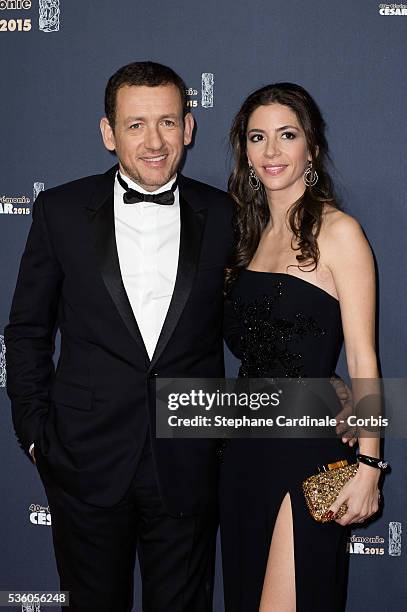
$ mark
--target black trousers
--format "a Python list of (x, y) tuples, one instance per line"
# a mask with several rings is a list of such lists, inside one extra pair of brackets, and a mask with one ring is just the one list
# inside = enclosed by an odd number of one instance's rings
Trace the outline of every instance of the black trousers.
[(135, 558), (138, 551), (142, 582), (143, 612), (210, 612), (212, 608), (214, 576), (216, 534), (218, 523), (216, 512), (188, 517), (172, 517), (165, 513), (157, 486), (149, 439), (147, 439), (135, 476), (125, 497), (114, 507), (102, 508), (87, 504), (70, 495), (47, 477), (42, 475), (51, 513), (53, 540), (61, 590), (70, 591), (70, 606), (61, 609), (77, 612), (127, 612), (132, 610)]

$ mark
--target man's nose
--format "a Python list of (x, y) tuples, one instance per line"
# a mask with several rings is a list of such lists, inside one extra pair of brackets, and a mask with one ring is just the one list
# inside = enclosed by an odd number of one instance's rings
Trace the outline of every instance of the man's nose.
[(155, 127), (151, 127), (147, 129), (145, 136), (144, 144), (147, 149), (154, 150), (160, 150), (163, 145), (163, 140), (159, 130)]

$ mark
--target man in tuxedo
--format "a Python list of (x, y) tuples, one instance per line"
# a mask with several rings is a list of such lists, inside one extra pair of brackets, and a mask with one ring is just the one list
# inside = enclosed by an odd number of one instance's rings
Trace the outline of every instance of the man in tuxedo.
[[(223, 272), (232, 248), (231, 203), (226, 193), (181, 175), (178, 170), (186, 147), (191, 141), (195, 122), (187, 107), (184, 81), (169, 68), (152, 62), (137, 62), (119, 69), (108, 82), (101, 131), (106, 148), (116, 152), (119, 164), (102, 175), (90, 176), (40, 193), (33, 207), (33, 222), (22, 259), (6, 334), (8, 385), (15, 431), (23, 448), (35, 460), (48, 497), (52, 518), (53, 540), (62, 589), (70, 591), (70, 611), (124, 612), (131, 609), (135, 553), (139, 554), (143, 588), (143, 610), (151, 612), (204, 612), (212, 609), (215, 537), (217, 526), (217, 482), (218, 460), (215, 440), (172, 440), (155, 438), (155, 377), (223, 377), (224, 371), (222, 332)], [(60, 328), (61, 348), (56, 370), (53, 364), (55, 331)]]

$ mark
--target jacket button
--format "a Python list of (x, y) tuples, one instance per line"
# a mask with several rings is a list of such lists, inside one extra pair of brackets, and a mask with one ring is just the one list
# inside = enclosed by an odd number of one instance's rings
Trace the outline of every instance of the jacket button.
[(153, 379), (159, 376), (158, 372), (152, 372), (151, 374), (150, 372), (149, 378), (152, 379)]

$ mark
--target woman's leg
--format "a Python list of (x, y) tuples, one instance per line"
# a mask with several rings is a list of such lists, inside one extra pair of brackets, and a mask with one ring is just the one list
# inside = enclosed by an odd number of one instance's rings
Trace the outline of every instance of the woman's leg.
[(293, 524), (291, 501), (290, 494), (287, 492), (282, 502), (278, 513), (273, 532), (269, 553), (262, 594), (259, 612), (295, 612), (296, 608), (295, 576)]

